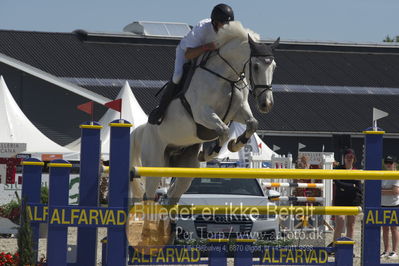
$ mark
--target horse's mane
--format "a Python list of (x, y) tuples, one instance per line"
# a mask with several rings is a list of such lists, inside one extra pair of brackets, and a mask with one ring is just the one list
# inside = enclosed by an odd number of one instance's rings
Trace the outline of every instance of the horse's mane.
[(216, 41), (219, 47), (222, 46), (233, 39), (239, 38), (243, 41), (247, 41), (248, 39), (248, 33), (254, 41), (258, 41), (260, 40), (260, 36), (256, 33), (249, 29), (244, 28), (240, 21), (231, 21), (230, 23), (226, 24), (218, 31)]

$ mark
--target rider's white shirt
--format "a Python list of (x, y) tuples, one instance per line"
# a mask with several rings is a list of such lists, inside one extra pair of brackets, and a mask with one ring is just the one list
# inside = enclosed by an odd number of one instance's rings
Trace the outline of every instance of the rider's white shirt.
[(186, 51), (187, 48), (192, 48), (200, 46), (213, 41), (216, 39), (216, 33), (212, 25), (211, 20), (212, 19), (209, 18), (201, 20), (195, 27), (194, 25), (193, 29), (180, 41), (180, 45), (179, 43), (180, 48)]
[(189, 48), (194, 48), (216, 40), (216, 33), (213, 28), (211, 21), (212, 20), (208, 18), (200, 21), (180, 42), (176, 49), (175, 67), (173, 77), (172, 79), (175, 84), (179, 83), (183, 74), (183, 64), (188, 61), (185, 57), (185, 51)]

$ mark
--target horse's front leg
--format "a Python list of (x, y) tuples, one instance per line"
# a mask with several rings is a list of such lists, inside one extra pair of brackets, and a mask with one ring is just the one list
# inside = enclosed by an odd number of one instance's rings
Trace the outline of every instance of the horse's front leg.
[(246, 126), (246, 130), (236, 139), (231, 140), (228, 144), (228, 150), (232, 152), (236, 152), (240, 150), (248, 141), (256, 131), (258, 127), (258, 122), (255, 118), (251, 118), (253, 119), (250, 119), (245, 122)]
[(241, 123), (246, 124), (246, 129), (237, 139), (233, 140), (231, 140), (228, 144), (228, 149), (232, 152), (236, 152), (240, 150), (248, 141), (256, 131), (258, 127), (258, 121), (254, 118), (250, 109), (248, 105), (246, 107), (242, 109), (242, 111), (237, 114), (234, 120), (235, 121)]
[(195, 117), (195, 121), (208, 128), (214, 130), (218, 136), (218, 140), (214, 146), (211, 146), (207, 149), (200, 152), (198, 156), (198, 161), (208, 161), (216, 157), (219, 153), (221, 148), (227, 141), (229, 137), (229, 128), (210, 107), (206, 108), (203, 108), (202, 112)]
[[(197, 168), (200, 166), (197, 158), (199, 150), (201, 146), (200, 144), (195, 144), (185, 148), (182, 153), (174, 157), (171, 161), (171, 167), (188, 167)], [(169, 201), (168, 204), (173, 205), (178, 203), (180, 199), (182, 194), (186, 192), (190, 186), (193, 178), (183, 177), (185, 178), (176, 178), (170, 187), (167, 193), (167, 197)]]

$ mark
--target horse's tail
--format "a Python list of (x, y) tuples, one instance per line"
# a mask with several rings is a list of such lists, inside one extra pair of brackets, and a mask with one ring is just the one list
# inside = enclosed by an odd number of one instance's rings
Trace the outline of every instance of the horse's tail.
[[(144, 128), (145, 125), (141, 125), (133, 130), (130, 137), (131, 145), (130, 151), (131, 169), (134, 167), (142, 166), (141, 159), (141, 144), (143, 136)], [(145, 186), (144, 179), (140, 177), (141, 178), (133, 178), (133, 180), (131, 183), (131, 191), (133, 194), (133, 198), (137, 199), (141, 199), (143, 198)]]

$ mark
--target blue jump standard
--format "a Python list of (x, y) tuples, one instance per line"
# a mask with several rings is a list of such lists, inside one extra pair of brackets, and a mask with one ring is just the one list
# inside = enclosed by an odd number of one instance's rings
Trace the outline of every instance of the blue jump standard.
[[(38, 244), (38, 223), (48, 223), (47, 266), (73, 265), (86, 266), (96, 265), (97, 249), (97, 227), (108, 227), (108, 238), (103, 242), (102, 265), (114, 266), (152, 264), (191, 264), (226, 265), (230, 247), (227, 240), (210, 240), (207, 246), (207, 258), (201, 258), (201, 250), (194, 246), (167, 246), (162, 249), (157, 249), (155, 256), (143, 255), (127, 245), (125, 230), (128, 212), (129, 167), (130, 145), (130, 123), (124, 120), (115, 120), (111, 124), (109, 195), (109, 208), (98, 207), (98, 196), (100, 155), (100, 125), (95, 122), (81, 124), (82, 132), (80, 186), (80, 197), (79, 206), (68, 206), (69, 176), (71, 165), (65, 160), (53, 160), (50, 165), (50, 186), (48, 207), (40, 203), (41, 173), (44, 162), (34, 159), (29, 159), (23, 162), (23, 179), (22, 198), (32, 216), (33, 241), (36, 251)], [(234, 265), (331, 265), (348, 266), (353, 265), (353, 240), (341, 238), (334, 247), (315, 247), (307, 250), (299, 247), (279, 247), (255, 246), (253, 240), (238, 240), (234, 245)], [(365, 214), (363, 230), (362, 265), (381, 265), (379, 256), (380, 248), (380, 225), (398, 225), (397, 209), (380, 207), (380, 181), (366, 181), (364, 206)], [(381, 170), (383, 131), (365, 131), (365, 161), (367, 170)], [(76, 263), (67, 263), (67, 226), (78, 226), (78, 242)], [(328, 262), (327, 253), (331, 251), (335, 252), (335, 262)]]

